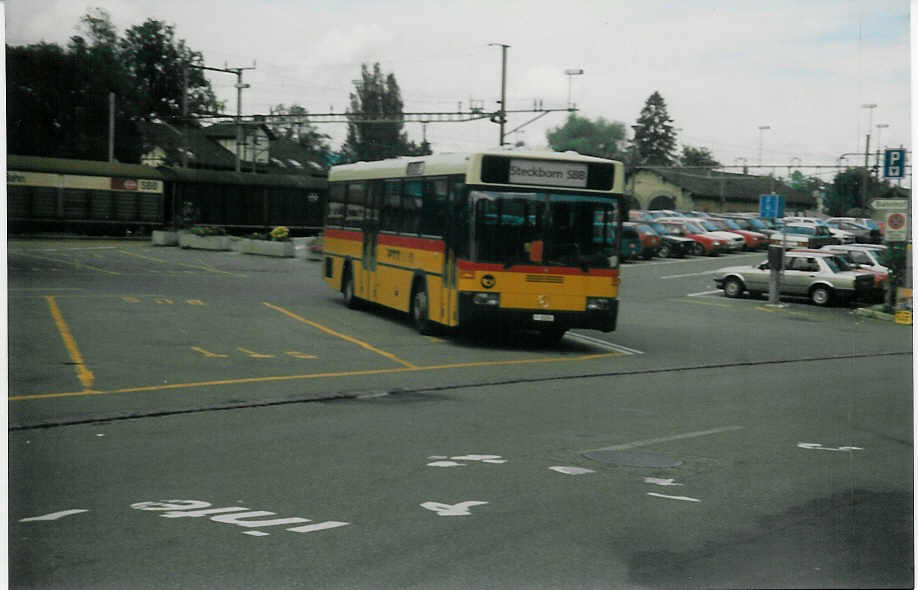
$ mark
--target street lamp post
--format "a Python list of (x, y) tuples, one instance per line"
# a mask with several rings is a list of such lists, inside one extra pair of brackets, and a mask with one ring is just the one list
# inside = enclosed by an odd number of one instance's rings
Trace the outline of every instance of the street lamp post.
[(497, 115), (499, 126), (499, 144), (502, 148), (504, 144), (504, 138), (505, 136), (504, 129), (506, 121), (506, 81), (507, 63), (506, 65), (507, 49), (511, 46), (503, 43), (490, 43), (489, 46), (497, 46), (501, 47), (502, 54), (501, 65), (501, 90), (500, 109)]
[(864, 168), (860, 207), (864, 207), (866, 205), (867, 197), (867, 186), (869, 178), (868, 168), (869, 162), (870, 142), (872, 122), (872, 115), (873, 111), (878, 105), (875, 103), (870, 103), (866, 104), (862, 104), (861, 108), (868, 109), (868, 123), (865, 141), (864, 162)]
[(889, 127), (889, 124), (881, 123), (877, 123), (876, 127), (878, 131), (877, 136), (877, 141), (876, 145), (877, 152), (875, 168), (878, 169), (880, 161), (880, 153), (883, 148), (881, 140), (882, 134), (882, 130)]
[(744, 175), (748, 174), (747, 158), (743, 157), (735, 157), (733, 162), (742, 162), (743, 172)]
[(759, 134), (758, 159), (758, 163), (761, 168), (762, 163), (763, 147), (763, 137), (764, 131), (772, 129), (769, 125), (764, 125), (762, 126), (758, 126)]
[(583, 69), (566, 69), (564, 73), (568, 76), (569, 81), (568, 104), (569, 109), (573, 108), (572, 99), (572, 77), (585, 74)]

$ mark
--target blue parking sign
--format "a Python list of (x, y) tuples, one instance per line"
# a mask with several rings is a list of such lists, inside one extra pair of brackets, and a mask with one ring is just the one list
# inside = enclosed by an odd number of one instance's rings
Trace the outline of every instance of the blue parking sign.
[(765, 195), (760, 195), (760, 209), (759, 216), (763, 218), (781, 218), (784, 216), (785, 202), (784, 196), (775, 194), (769, 194)]
[(886, 149), (884, 155), (884, 177), (889, 178), (900, 178), (904, 177), (904, 171), (906, 160), (906, 149)]

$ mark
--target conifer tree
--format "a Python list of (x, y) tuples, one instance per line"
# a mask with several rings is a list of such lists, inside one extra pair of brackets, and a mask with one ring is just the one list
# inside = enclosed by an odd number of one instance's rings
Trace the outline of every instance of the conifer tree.
[(673, 120), (669, 117), (664, 99), (657, 90), (648, 98), (637, 121), (637, 127), (634, 141), (639, 155), (637, 164), (671, 166), (677, 161), (676, 153), (676, 135), (672, 124)]

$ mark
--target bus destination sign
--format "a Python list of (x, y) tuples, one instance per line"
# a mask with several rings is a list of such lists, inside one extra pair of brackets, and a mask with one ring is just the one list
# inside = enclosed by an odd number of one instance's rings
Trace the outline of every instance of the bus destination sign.
[(588, 164), (556, 161), (521, 159), (511, 159), (509, 169), (509, 184), (528, 184), (587, 188)]

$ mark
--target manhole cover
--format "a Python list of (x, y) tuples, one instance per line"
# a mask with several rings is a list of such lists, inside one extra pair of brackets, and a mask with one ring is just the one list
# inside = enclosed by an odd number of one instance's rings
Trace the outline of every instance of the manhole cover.
[(682, 464), (682, 461), (670, 456), (658, 453), (635, 451), (626, 451), (604, 450), (600, 449), (586, 452), (582, 454), (590, 459), (610, 464), (626, 466), (647, 467), (674, 467)]

